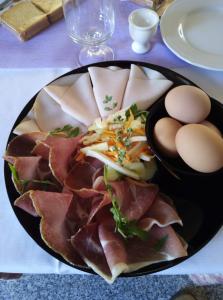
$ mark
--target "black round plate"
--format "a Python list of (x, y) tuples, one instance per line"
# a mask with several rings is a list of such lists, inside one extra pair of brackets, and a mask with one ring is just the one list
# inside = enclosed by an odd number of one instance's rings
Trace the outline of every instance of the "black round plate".
[[(164, 169), (159, 164), (159, 169), (153, 181), (159, 184), (161, 191), (173, 198), (177, 210), (183, 221), (184, 225), (182, 228), (177, 225), (174, 226), (175, 230), (188, 242), (188, 256), (170, 261), (154, 264), (143, 268), (137, 271), (120, 275), (124, 277), (137, 276), (154, 273), (159, 271), (164, 270), (176, 265), (192, 256), (209, 242), (214, 236), (223, 224), (222, 203), (222, 199), (223, 194), (220, 186), (216, 190), (216, 186), (209, 182), (209, 187), (204, 190), (202, 187), (196, 188), (197, 187), (190, 188), (190, 183), (187, 182), (186, 186), (180, 183)], [(4, 168), (5, 178), (5, 182), (9, 199), (13, 209), (19, 221), (27, 232), (37, 243), (41, 247), (54, 257), (62, 262), (72, 266), (67, 262), (59, 255), (46, 246), (40, 235), (39, 226), (40, 219), (33, 217), (17, 207), (13, 205), (15, 199), (19, 196), (15, 189), (11, 178), (11, 174), (7, 163), (5, 162)], [(124, 68), (130, 68), (131, 64), (147, 67), (159, 71), (176, 85), (195, 85), (193, 82), (175, 72), (163, 67), (142, 62), (128, 61), (113, 61), (94, 64), (90, 66), (108, 67), (112, 65)], [(37, 95), (37, 93), (27, 104), (17, 118), (9, 136), (7, 145), (15, 136), (13, 130), (21, 121), (25, 117), (32, 107)], [(61, 76), (62, 77), (73, 74), (87, 72), (88, 65), (83, 67), (76, 69)], [(90, 267), (77, 266), (73, 266), (78, 269), (90, 273), (94, 274), (94, 272)]]

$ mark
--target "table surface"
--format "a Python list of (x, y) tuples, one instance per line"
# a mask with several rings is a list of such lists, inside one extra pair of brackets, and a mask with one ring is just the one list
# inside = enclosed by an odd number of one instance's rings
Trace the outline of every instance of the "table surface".
[[(19, 113), (31, 97), (44, 86), (55, 78), (76, 67), (74, 59), (79, 47), (71, 42), (66, 34), (64, 21), (62, 20), (44, 32), (25, 43), (20, 42), (10, 33), (0, 26), (0, 93), (1, 97), (0, 108), (1, 132), (0, 153), (4, 153), (7, 139), (12, 126)], [(39, 273), (83, 273), (60, 262), (52, 257), (38, 246), (25, 231), (18, 221), (9, 202), (4, 183), (3, 160), (0, 160), (0, 185), (1, 189), (0, 206), (0, 226), (1, 230), (0, 243), (0, 272)], [(130, 51), (131, 42), (128, 32), (127, 15), (138, 6), (123, 1), (119, 6), (119, 10), (116, 23), (119, 27), (109, 44), (115, 49), (117, 59), (123, 59), (143, 61), (161, 65), (169, 68), (189, 78), (202, 88), (211, 96), (223, 103), (223, 72), (209, 71), (192, 66), (179, 59), (165, 47), (158, 31), (151, 52), (140, 56)], [(158, 273), (161, 274), (185, 274), (208, 273), (223, 273), (223, 257), (222, 253), (223, 241), (223, 227), (208, 244), (195, 255), (179, 265)]]

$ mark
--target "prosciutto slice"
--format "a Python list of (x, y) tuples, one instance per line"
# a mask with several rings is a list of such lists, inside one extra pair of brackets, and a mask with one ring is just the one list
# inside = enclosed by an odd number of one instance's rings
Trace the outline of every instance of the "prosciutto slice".
[(45, 139), (47, 137), (47, 133), (43, 132), (31, 132), (33, 133), (29, 133), (23, 134), (14, 138), (8, 145), (6, 153), (7, 156), (31, 156), (31, 152), (35, 145), (36, 145), (36, 141), (40, 141)]
[(182, 221), (173, 206), (169, 204), (166, 200), (166, 196), (160, 193), (156, 196), (156, 198), (154, 202), (150, 208), (140, 221), (139, 226), (148, 231), (151, 229), (154, 224), (158, 225), (160, 227), (165, 227), (172, 224), (177, 223), (182, 226)]
[(181, 242), (170, 225), (162, 229), (155, 225), (149, 232), (147, 241), (143, 241), (137, 238), (132, 238), (124, 241), (118, 233), (114, 232), (114, 228), (110, 225), (104, 223), (99, 225), (99, 238), (112, 275), (108, 282), (112, 283), (117, 276), (123, 272), (127, 273), (158, 262), (170, 260), (187, 255), (187, 253)]
[[(86, 198), (98, 195), (98, 192), (100, 189), (95, 188), (93, 184), (97, 173), (98, 173), (98, 175), (101, 170), (102, 163), (100, 162), (96, 159), (94, 159), (90, 164), (88, 160), (75, 163), (73, 167), (66, 178), (64, 183), (66, 187), (73, 191), (80, 196)], [(102, 190), (102, 185), (100, 185), (100, 186)]]
[(72, 138), (58, 137), (51, 137), (51, 136), (41, 143), (41, 149), (37, 147), (34, 150), (35, 154), (42, 154), (45, 159), (48, 155), (48, 152), (47, 147), (49, 147), (49, 164), (52, 172), (56, 179), (61, 183), (63, 183), (63, 182), (67, 176), (69, 169), (70, 165), (70, 161), (72, 157), (72, 154), (74, 154), (77, 147), (80, 139), (81, 138), (80, 136)]
[(113, 187), (114, 192), (117, 197), (119, 206), (122, 213), (129, 221), (134, 220), (138, 220), (143, 216), (153, 203), (158, 192), (158, 186), (152, 184), (142, 183), (132, 180), (121, 180), (119, 181), (115, 181), (111, 183), (112, 189)]
[(61, 254), (66, 260), (73, 264), (79, 265), (82, 264), (83, 266), (83, 262), (79, 256), (73, 248), (69, 240), (73, 233), (72, 233), (67, 225), (66, 220), (67, 213), (72, 200), (73, 196), (72, 194), (64, 193), (55, 193), (39, 191), (35, 191), (31, 193), (32, 202), (37, 214), (41, 217), (40, 228), (41, 235), (46, 244), (57, 253)]
[(52, 174), (47, 161), (44, 160), (39, 156), (20, 157), (4, 156), (5, 160), (14, 165), (16, 171), (18, 176), (18, 181), (13, 178), (14, 184), (17, 191), (21, 194), (29, 190), (35, 190), (56, 191), (60, 192), (62, 188), (56, 180)]
[(28, 191), (15, 200), (14, 205), (22, 209), (33, 216), (38, 216), (38, 215), (33, 205), (31, 196), (33, 192), (34, 191)]
[(100, 275), (109, 282), (111, 277), (111, 272), (106, 259), (103, 248), (100, 242), (98, 235), (98, 223), (92, 223), (85, 226), (79, 230), (77, 234), (71, 237), (71, 243), (74, 248), (81, 256), (87, 265), (93, 269), (96, 273)]

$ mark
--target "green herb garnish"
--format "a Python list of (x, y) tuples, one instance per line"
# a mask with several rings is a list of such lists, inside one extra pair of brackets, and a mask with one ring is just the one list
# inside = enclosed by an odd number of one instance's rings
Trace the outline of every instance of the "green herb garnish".
[(103, 101), (104, 104), (106, 104), (110, 102), (111, 100), (112, 102), (112, 96), (110, 96), (106, 95), (104, 100)]
[(20, 180), (19, 179), (18, 173), (17, 172), (14, 166), (15, 165), (13, 165), (9, 163), (8, 163), (10, 170), (12, 174), (13, 179), (16, 184), (18, 184)]
[(133, 114), (134, 118), (135, 119), (139, 117), (141, 118), (142, 123), (145, 123), (146, 121), (146, 119), (148, 115), (148, 111), (139, 110), (136, 104), (133, 104), (126, 112), (125, 114), (126, 116), (127, 121), (128, 119), (129, 118), (131, 113)]
[(9, 163), (10, 164), (8, 164), (12, 174), (13, 178), (14, 181), (16, 185), (19, 185), (19, 190), (21, 187), (21, 191), (23, 194), (26, 188), (27, 188), (28, 184), (33, 182), (34, 183), (38, 183), (46, 185), (50, 185), (57, 186), (56, 184), (48, 180), (39, 180), (19, 179), (18, 173), (17, 172), (15, 166)]
[(65, 126), (61, 128), (57, 128), (49, 132), (49, 135), (57, 135), (62, 133), (63, 134), (67, 137), (69, 138), (79, 136), (77, 135), (81, 132), (80, 131), (78, 127), (73, 127), (70, 125), (65, 125)]
[(114, 220), (116, 224), (116, 231), (117, 231), (126, 239), (134, 237), (134, 236), (139, 238), (142, 240), (147, 240), (149, 235), (148, 232), (144, 230), (137, 226), (136, 221), (130, 221), (125, 217), (123, 215), (121, 211), (120, 210), (118, 203), (118, 199), (113, 193), (111, 185), (108, 182), (107, 170), (107, 166), (105, 164), (104, 169), (104, 180), (106, 187), (107, 190), (112, 200), (112, 207), (110, 210), (113, 215)]
[(154, 250), (158, 252), (162, 250), (164, 247), (168, 238), (168, 235), (165, 235), (165, 236), (158, 240), (155, 244), (153, 248), (154, 248)]
[(118, 151), (118, 161), (121, 165), (122, 164), (125, 158), (126, 154), (126, 150), (122, 149), (121, 149), (119, 150)]
[(112, 96), (110, 96), (106, 95), (104, 100), (103, 101), (104, 104), (108, 104), (110, 106), (105, 106), (104, 109), (106, 111), (110, 111), (116, 108), (118, 104), (117, 101), (114, 101)]

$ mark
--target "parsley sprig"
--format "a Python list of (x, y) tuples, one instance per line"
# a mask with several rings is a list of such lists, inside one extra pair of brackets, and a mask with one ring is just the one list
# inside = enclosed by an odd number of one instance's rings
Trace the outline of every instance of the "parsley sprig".
[(104, 180), (106, 187), (107, 190), (112, 200), (112, 207), (110, 210), (113, 215), (114, 220), (116, 224), (116, 231), (117, 231), (126, 239), (134, 237), (134, 236), (139, 238), (144, 241), (148, 239), (148, 232), (142, 229), (138, 226), (137, 227), (136, 221), (130, 221), (125, 217), (123, 215), (121, 211), (120, 210), (118, 203), (118, 199), (113, 193), (111, 185), (108, 182), (107, 170), (107, 166), (105, 164), (104, 169)]
[(61, 128), (57, 128), (49, 132), (49, 135), (53, 136), (56, 135), (62, 134), (66, 136), (67, 138), (76, 137), (80, 132), (79, 128), (77, 127), (72, 127), (72, 126), (68, 124), (66, 125), (65, 126)]
[(149, 112), (147, 111), (139, 110), (137, 106), (137, 104), (132, 104), (130, 108), (126, 111), (125, 115), (127, 120), (128, 120), (129, 116), (130, 118), (131, 112), (133, 114), (134, 118), (135, 119), (139, 117), (140, 117), (143, 124), (145, 124), (146, 120), (147, 117)]
[(111, 111), (116, 108), (118, 104), (117, 101), (114, 100), (112, 96), (105, 95), (105, 99), (103, 100), (103, 104), (107, 104), (106, 105), (104, 108), (105, 111)]

